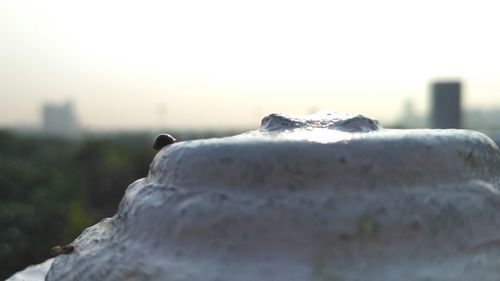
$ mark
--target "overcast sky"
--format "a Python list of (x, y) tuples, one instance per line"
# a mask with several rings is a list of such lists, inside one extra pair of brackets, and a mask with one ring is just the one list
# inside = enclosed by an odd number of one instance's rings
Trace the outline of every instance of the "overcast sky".
[(465, 96), (464, 105), (468, 107), (500, 107), (500, 5), (492, 1), (372, 1), (234, 1), (47, 1), (0, 0), (0, 126), (40, 123), (40, 107), (45, 102), (73, 101), (83, 125), (88, 128), (152, 128), (160, 126), (199, 128), (256, 127), (263, 115), (273, 112), (304, 114), (314, 110), (332, 110), (363, 114), (388, 122), (396, 119), (401, 113), (403, 101), (410, 98), (421, 113), (427, 110), (429, 82), (436, 79), (460, 78), (464, 83)]

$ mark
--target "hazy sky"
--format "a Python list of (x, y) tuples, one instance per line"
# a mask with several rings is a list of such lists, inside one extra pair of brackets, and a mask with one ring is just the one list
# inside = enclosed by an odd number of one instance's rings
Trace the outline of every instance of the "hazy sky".
[(390, 122), (399, 116), (404, 99), (411, 98), (418, 110), (424, 112), (427, 107), (428, 82), (443, 78), (461, 78), (465, 84), (465, 106), (500, 107), (500, 4), (496, 1), (384, 1), (255, 1), (56, 1), (0, 0), (0, 126), (40, 123), (40, 107), (44, 101), (61, 102), (69, 99), (74, 102), (81, 121), (86, 128), (152, 128), (162, 125), (177, 127), (257, 127), (261, 116), (273, 112), (307, 113), (312, 110), (332, 110), (359, 113)]

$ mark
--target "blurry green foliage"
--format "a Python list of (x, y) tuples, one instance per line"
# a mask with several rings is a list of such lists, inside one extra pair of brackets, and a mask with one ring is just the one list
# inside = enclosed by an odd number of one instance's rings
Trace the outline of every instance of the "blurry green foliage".
[[(82, 231), (105, 217), (113, 216), (127, 186), (138, 178), (145, 177), (154, 154), (152, 150), (153, 137), (148, 134), (124, 134), (91, 136), (79, 141), (43, 138), (35, 136), (18, 136), (0, 130), (0, 279), (4, 279), (29, 265), (41, 262), (48, 258), (50, 248), (56, 245), (64, 245), (74, 240)], [(215, 137), (238, 134), (238, 131), (174, 132), (174, 136), (179, 140)]]
[(49, 257), (48, 252), (52, 246), (70, 243), (87, 227), (106, 217), (113, 215), (127, 186), (136, 179), (146, 176), (149, 165), (154, 154), (151, 149), (152, 140), (148, 136), (136, 137), (121, 137), (98, 139), (91, 139), (78, 142), (30, 137), (19, 137), (0, 131), (0, 279), (4, 279), (28, 265), (41, 262)]

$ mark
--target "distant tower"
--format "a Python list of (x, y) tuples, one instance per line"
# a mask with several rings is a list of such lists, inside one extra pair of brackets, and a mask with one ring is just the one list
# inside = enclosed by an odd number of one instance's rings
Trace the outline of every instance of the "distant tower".
[(461, 109), (460, 105), (461, 95), (461, 83), (458, 81), (452, 81), (448, 82), (436, 82), (432, 84), (432, 128), (438, 129), (451, 128), (461, 128)]
[(54, 136), (69, 138), (73, 138), (78, 136), (80, 130), (78, 122), (73, 106), (72, 102), (68, 102), (61, 105), (51, 104), (44, 104), (43, 109), (43, 133), (47, 135)]
[(400, 121), (405, 128), (412, 128), (416, 127), (415, 125), (417, 118), (414, 108), (414, 105), (411, 99), (407, 98), (404, 102), (403, 111), (401, 118), (402, 120)]

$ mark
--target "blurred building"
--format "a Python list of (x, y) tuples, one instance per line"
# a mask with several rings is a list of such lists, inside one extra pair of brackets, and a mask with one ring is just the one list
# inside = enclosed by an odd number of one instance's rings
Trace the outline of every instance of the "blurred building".
[(461, 108), (460, 104), (461, 96), (461, 83), (457, 81), (450, 81), (448, 82), (436, 82), (432, 84), (432, 97), (431, 126), (436, 129), (453, 128), (462, 128), (461, 119)]
[(484, 130), (500, 131), (500, 108), (493, 108), (489, 109), (483, 108), (472, 108), (464, 111), (464, 127), (469, 129)]
[(77, 137), (80, 133), (80, 128), (79, 124), (74, 108), (73, 104), (71, 102), (67, 102), (63, 104), (56, 104), (48, 103), (44, 104), (43, 109), (43, 129), (43, 135), (62, 137), (67, 138), (73, 138)]
[(419, 114), (414, 107), (414, 102), (410, 98), (406, 98), (404, 102), (402, 111), (399, 117), (395, 126), (401, 128), (427, 128), (427, 120), (426, 116)]

